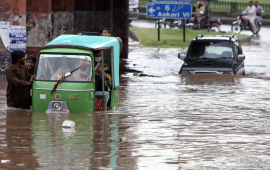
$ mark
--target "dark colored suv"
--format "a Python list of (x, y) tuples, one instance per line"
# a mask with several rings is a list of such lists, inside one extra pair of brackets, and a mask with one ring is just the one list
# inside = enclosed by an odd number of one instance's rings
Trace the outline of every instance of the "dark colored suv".
[(245, 75), (245, 71), (244, 64), (245, 56), (242, 51), (241, 45), (238, 37), (233, 35), (229, 36), (219, 35), (200, 35), (191, 41), (187, 54), (183, 53), (178, 53), (178, 58), (185, 60), (178, 74), (222, 74), (241, 75)]

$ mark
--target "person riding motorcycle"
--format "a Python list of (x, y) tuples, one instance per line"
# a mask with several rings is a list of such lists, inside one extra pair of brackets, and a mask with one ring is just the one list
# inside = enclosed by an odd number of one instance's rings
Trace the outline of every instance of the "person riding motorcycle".
[(256, 14), (255, 25), (259, 24), (260, 22), (261, 24), (262, 17), (264, 13), (264, 11), (262, 7), (258, 5), (260, 4), (259, 3), (257, 0), (255, 3), (256, 10)]
[(203, 5), (204, 7), (204, 5), (203, 1), (200, 1), (197, 3), (198, 7), (198, 11), (197, 12), (193, 12), (192, 15), (197, 16), (198, 16), (198, 28), (200, 28), (200, 24), (202, 17), (203, 19), (204, 10), (205, 12)]
[(247, 17), (244, 17), (249, 20), (251, 26), (253, 31), (256, 33), (257, 31), (257, 29), (255, 25), (256, 12), (256, 8), (253, 4), (253, 1), (251, 1), (250, 0), (249, 5), (246, 9), (246, 10), (241, 13), (243, 14), (247, 14)]
[(209, 1), (205, 2), (205, 8), (204, 13), (202, 17), (200, 22), (201, 28), (204, 28), (205, 24), (209, 22), (210, 22), (211, 17), (212, 13), (211, 8), (209, 6), (209, 2), (207, 2)]

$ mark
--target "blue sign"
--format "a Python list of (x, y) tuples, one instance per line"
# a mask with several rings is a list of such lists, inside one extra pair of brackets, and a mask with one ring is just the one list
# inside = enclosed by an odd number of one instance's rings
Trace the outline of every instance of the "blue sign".
[(163, 18), (180, 19), (190, 19), (192, 16), (192, 4), (165, 4), (157, 3), (159, 4), (152, 3), (148, 3), (147, 5), (147, 9), (146, 14), (147, 12), (147, 17), (158, 18)]
[(191, 2), (191, 0), (153, 0), (150, 2)]
[(27, 36), (26, 31), (26, 27), (24, 26), (12, 26), (14, 27), (10, 27), (9, 30), (10, 40), (11, 38), (10, 44), (8, 50), (12, 52), (12, 51), (19, 50), (25, 51), (26, 50)]

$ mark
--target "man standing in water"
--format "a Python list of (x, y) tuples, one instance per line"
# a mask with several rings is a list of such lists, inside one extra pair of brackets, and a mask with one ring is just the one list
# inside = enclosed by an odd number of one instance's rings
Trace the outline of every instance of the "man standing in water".
[[(34, 74), (35, 65), (36, 61), (36, 57), (35, 57), (32, 55), (28, 56), (27, 55), (26, 62), (26, 66), (28, 73), (29, 74), (31, 75), (29, 76), (33, 76)], [(32, 104), (32, 97), (30, 96), (29, 100), (30, 100), (29, 102), (31, 106)], [(30, 91), (32, 90), (32, 86), (30, 86)]]
[(28, 73), (32, 76), (33, 75), (34, 75), (35, 64), (36, 62), (36, 57), (35, 57), (31, 55), (32, 56), (27, 56), (26, 61), (26, 65)]
[(12, 64), (8, 66), (5, 70), (6, 78), (8, 82), (7, 90), (6, 94), (7, 100), (7, 106), (10, 107), (22, 108), (26, 109), (30, 109), (30, 105), (29, 101), (30, 95), (30, 87), (32, 83), (34, 76), (32, 76), (32, 77), (28, 74), (27, 69), (24, 65), (25, 58), (25, 54), (24, 52), (20, 50), (16, 50), (11, 53), (11, 56)]

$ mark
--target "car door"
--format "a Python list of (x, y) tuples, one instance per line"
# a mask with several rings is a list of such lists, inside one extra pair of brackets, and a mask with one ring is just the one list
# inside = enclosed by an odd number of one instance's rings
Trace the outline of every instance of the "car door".
[(236, 75), (244, 75), (245, 73), (244, 64), (244, 60), (240, 61), (238, 60), (238, 56), (239, 54), (243, 54), (240, 42), (238, 41), (234, 42), (234, 46), (233, 44), (234, 47), (236, 59), (235, 72)]

